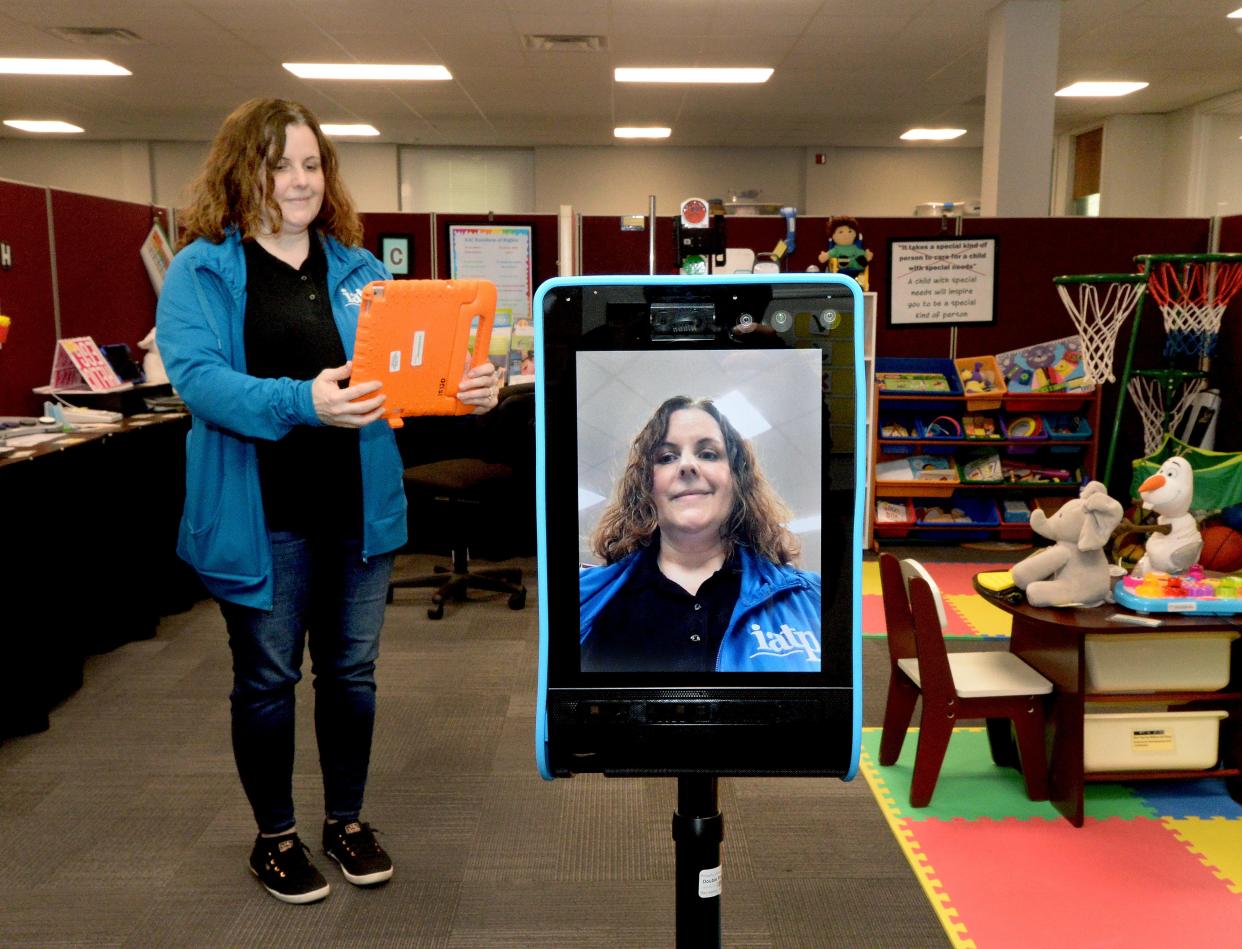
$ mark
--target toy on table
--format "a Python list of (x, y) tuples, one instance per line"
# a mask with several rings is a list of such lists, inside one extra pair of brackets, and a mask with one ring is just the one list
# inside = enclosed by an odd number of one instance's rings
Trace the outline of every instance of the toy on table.
[(1132, 576), (1141, 577), (1152, 570), (1172, 574), (1184, 573), (1198, 560), (1203, 544), (1196, 520), (1189, 512), (1193, 497), (1194, 481), (1193, 470), (1187, 460), (1179, 456), (1171, 458), (1163, 463), (1157, 473), (1146, 479), (1139, 487), (1139, 494), (1144, 508), (1157, 512), (1157, 525), (1168, 525), (1169, 531), (1155, 533), (1148, 539), (1145, 552), (1132, 571)]
[(1171, 575), (1163, 571), (1149, 571), (1140, 577), (1134, 575), (1123, 577), (1116, 586), (1115, 595), (1117, 602), (1126, 607), (1142, 612), (1192, 612), (1233, 613), (1242, 612), (1242, 577), (1232, 575), (1209, 577), (1199, 564), (1193, 564), (1185, 574)]
[(1032, 554), (1012, 568), (1015, 585), (1025, 591), (1029, 604), (1037, 607), (1060, 606), (1096, 606), (1106, 601), (1111, 587), (1110, 565), (1102, 549), (1123, 517), (1123, 506), (1108, 495), (1105, 485), (1093, 480), (1081, 489), (1080, 496), (1067, 502), (1050, 518), (1037, 508), (1030, 516), (1030, 525), (1037, 534), (1055, 541), (1055, 545)]
[(828, 273), (841, 273), (856, 279), (864, 291), (868, 289), (868, 269), (874, 253), (864, 247), (857, 219), (847, 216), (837, 216), (830, 219), (826, 226), (828, 237), (828, 248), (818, 255), (818, 261)]
[(1242, 568), (1242, 533), (1223, 523), (1204, 523), (1201, 529), (1203, 547), (1198, 560), (1207, 569), (1225, 572), (1230, 572)]

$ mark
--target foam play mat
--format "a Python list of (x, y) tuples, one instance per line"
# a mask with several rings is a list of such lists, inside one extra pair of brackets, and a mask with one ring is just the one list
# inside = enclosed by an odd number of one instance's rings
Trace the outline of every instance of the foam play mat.
[[(945, 638), (1008, 638), (1011, 631), (1011, 617), (974, 592), (972, 579), (975, 574), (984, 571), (1008, 568), (1009, 564), (981, 563), (949, 563), (921, 561), (939, 586), (944, 602), (947, 621)], [(862, 593), (862, 632), (864, 636), (882, 636), (886, 634), (878, 561), (863, 562)]]
[(917, 810), (907, 804), (918, 730), (909, 731), (899, 761), (891, 767), (878, 766), (879, 728), (864, 729), (862, 772), (954, 946), (977, 949), (1033, 949), (1056, 945), (1140, 949), (1175, 946), (1237, 945), (1242, 928), (1242, 807), (1228, 796), (1221, 780), (1089, 784), (1086, 789), (1086, 822), (1076, 829), (1047, 802), (1028, 801), (1020, 773), (993, 765), (983, 728), (956, 728), (930, 806)]

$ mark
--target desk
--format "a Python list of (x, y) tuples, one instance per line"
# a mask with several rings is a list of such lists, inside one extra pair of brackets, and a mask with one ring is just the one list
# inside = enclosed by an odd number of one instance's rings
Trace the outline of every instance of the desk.
[[(81, 685), (83, 658), (131, 640), (153, 637), (160, 615), (188, 608), (202, 593), (194, 574), (174, 553), (184, 490), (184, 439), (190, 423), (186, 414), (124, 420), (118, 430), (68, 436), (38, 445), (30, 456), (0, 458), (0, 737), (42, 730), (48, 726), (47, 711)], [(17, 613), (35, 618), (16, 623)]]
[[(1011, 650), (1054, 683), (1049, 722), (1053, 733), (1048, 783), (1052, 804), (1075, 826), (1082, 826), (1084, 815), (1083, 795), (1084, 783), (1160, 779), (1212, 778), (1225, 779), (1231, 796), (1242, 803), (1242, 648), (1236, 639), (1232, 648), (1229, 684), (1220, 692), (1173, 692), (1130, 694), (1087, 694), (1085, 678), (1084, 642), (1087, 634), (1133, 634), (1143, 628), (1108, 622), (1106, 617), (1115, 612), (1131, 612), (1113, 605), (1074, 609), (1035, 608), (1023, 602), (1016, 605), (990, 595), (975, 580), (976, 591), (1013, 617)], [(1083, 773), (1084, 709), (1087, 700), (1094, 704), (1152, 704), (1226, 709), (1229, 717), (1222, 723), (1221, 750), (1223, 767), (1207, 771), (1148, 771)], [(1160, 634), (1242, 629), (1242, 617), (1177, 614), (1160, 614), (1164, 625), (1149, 632)]]

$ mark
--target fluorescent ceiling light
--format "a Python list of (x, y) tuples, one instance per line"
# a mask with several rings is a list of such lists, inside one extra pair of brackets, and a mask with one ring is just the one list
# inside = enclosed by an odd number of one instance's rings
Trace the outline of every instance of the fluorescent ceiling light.
[(604, 501), (605, 497), (582, 487), (578, 487), (578, 510), (580, 511), (588, 509)]
[(24, 131), (35, 133), (80, 133), (85, 132), (83, 128), (62, 121), (52, 120), (33, 120), (12, 119), (3, 121), (4, 125)]
[(443, 65), (379, 64), (351, 63), (334, 64), (330, 63), (282, 63), (284, 68), (300, 78), (309, 79), (386, 80), (409, 80), (422, 81), (449, 80), (453, 77)]
[(967, 130), (952, 128), (912, 128), (901, 134), (900, 139), (909, 141), (922, 140), (938, 141), (955, 139), (965, 134)]
[(130, 71), (110, 61), (99, 59), (1, 58), (0, 59), (0, 74), (27, 75), (119, 76), (133, 75)]
[(769, 79), (774, 70), (769, 68), (635, 68), (617, 67), (613, 75), (617, 82), (675, 83), (763, 83)]
[(642, 139), (659, 139), (668, 138), (671, 134), (671, 128), (667, 127), (615, 127), (613, 135), (617, 138)]
[(325, 135), (333, 137), (358, 136), (377, 136), (381, 133), (374, 126), (367, 124), (345, 124), (321, 123), (320, 127)]
[(740, 392), (734, 390), (713, 400), (714, 405), (728, 420), (743, 438), (749, 439), (771, 428), (771, 424), (766, 419)]
[(1238, 19), (1242, 19), (1242, 8), (1233, 11), (1227, 15), (1227, 18)]
[(1115, 97), (1127, 95), (1147, 87), (1148, 82), (1098, 82), (1086, 81), (1074, 83), (1057, 91), (1055, 95), (1061, 97)]

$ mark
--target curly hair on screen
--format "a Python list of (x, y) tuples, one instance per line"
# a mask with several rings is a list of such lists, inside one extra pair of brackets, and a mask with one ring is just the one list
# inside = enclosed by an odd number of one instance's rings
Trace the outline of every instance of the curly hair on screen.
[(286, 128), (290, 125), (304, 125), (314, 133), (319, 147), (325, 185), (322, 206), (313, 226), (347, 246), (361, 246), (363, 229), (353, 202), (340, 177), (338, 154), (311, 111), (295, 101), (273, 98), (254, 98), (237, 107), (222, 123), (199, 175), (190, 187), (190, 205), (179, 215), (180, 232), (178, 250), (200, 236), (219, 244), (230, 230), (237, 229), (244, 238), (263, 233), (265, 213), (273, 233), (279, 230), (283, 216), (273, 194), (272, 170), (284, 153)]
[(741, 543), (776, 564), (794, 563), (800, 552), (799, 542), (784, 525), (791, 515), (764, 475), (752, 448), (710, 400), (677, 395), (661, 404), (632, 442), (626, 466), (609, 504), (600, 519), (592, 537), (592, 550), (610, 564), (650, 544), (658, 535), (657, 510), (652, 494), (654, 459), (667, 434), (671, 414), (682, 409), (699, 409), (710, 415), (720, 426), (734, 485), (733, 507), (720, 532), (727, 556), (732, 555), (735, 544)]

